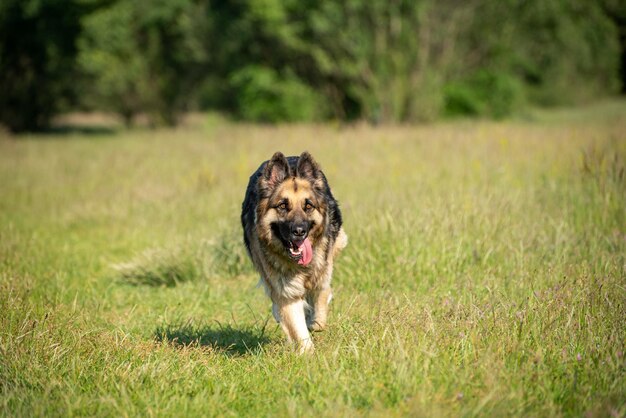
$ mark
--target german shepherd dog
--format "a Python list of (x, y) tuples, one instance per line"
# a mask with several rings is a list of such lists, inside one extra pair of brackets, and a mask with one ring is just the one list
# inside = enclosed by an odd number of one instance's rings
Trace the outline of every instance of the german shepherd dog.
[(241, 218), (246, 248), (255, 267), (261, 275), (261, 281), (273, 303), (272, 311), (275, 319), (279, 322), (289, 341), (295, 343), (300, 353), (313, 351), (313, 344), (309, 331), (322, 331), (327, 323), (328, 305), (332, 297), (331, 280), (334, 259), (347, 243), (347, 237), (342, 228), (342, 218), (338, 203), (333, 196), (324, 174), (309, 152), (304, 152), (298, 157), (286, 157), (277, 151), (270, 160), (263, 163), (250, 178), (243, 204)]

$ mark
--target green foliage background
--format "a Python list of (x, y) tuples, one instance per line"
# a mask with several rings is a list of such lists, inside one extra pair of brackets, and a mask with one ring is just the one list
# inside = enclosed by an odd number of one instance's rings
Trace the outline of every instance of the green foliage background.
[(338, 1), (253, 0), (245, 2), (200, 0), (76, 0), (63, 2), (56, 0), (5, 1), (0, 6), (0, 121), (15, 131), (45, 127), (56, 112), (76, 107), (117, 112), (129, 125), (139, 113), (148, 116), (153, 125), (175, 125), (180, 114), (190, 109), (217, 109), (242, 119), (263, 122), (366, 119), (375, 122), (420, 122), (447, 116), (465, 115), (503, 118), (527, 105), (577, 104), (620, 90), (620, 54), (624, 46), (626, 7), (615, 1), (557, 0), (381, 1), (350, 0)]

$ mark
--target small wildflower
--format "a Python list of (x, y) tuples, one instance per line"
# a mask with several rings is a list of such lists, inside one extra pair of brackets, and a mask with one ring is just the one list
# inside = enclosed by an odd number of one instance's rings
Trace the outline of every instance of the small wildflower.
[(456, 398), (457, 401), (461, 401), (463, 399), (464, 395), (462, 392), (458, 392), (460, 393), (457, 393)]
[(576, 360), (580, 362), (582, 359), (582, 357), (580, 353), (577, 353)]

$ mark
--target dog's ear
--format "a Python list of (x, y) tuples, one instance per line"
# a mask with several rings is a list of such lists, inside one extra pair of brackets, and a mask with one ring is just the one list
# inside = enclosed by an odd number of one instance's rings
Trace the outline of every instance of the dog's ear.
[(297, 176), (308, 180), (315, 184), (319, 180), (321, 179), (321, 171), (319, 166), (308, 151), (304, 151), (300, 156), (298, 160), (296, 171)]
[(284, 179), (288, 177), (289, 173), (289, 167), (288, 162), (285, 156), (280, 152), (276, 152), (268, 162), (265, 167), (263, 176), (266, 184), (269, 188), (273, 188), (280, 184)]

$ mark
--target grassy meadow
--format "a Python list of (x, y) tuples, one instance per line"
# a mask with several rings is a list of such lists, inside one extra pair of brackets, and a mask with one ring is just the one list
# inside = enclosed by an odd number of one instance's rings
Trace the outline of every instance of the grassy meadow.
[[(551, 416), (623, 417), (626, 413), (626, 102), (614, 101), (574, 110), (544, 111), (506, 122), (456, 121), (424, 126), (383, 127), (324, 125), (265, 126), (237, 124), (211, 116), (196, 116), (177, 130), (63, 129), (46, 135), (0, 136), (0, 415), (15, 417), (48, 416)], [(286, 343), (244, 250), (239, 222), (240, 208), (249, 175), (276, 150), (295, 155), (306, 149), (319, 161), (342, 208), (349, 245), (336, 263), (329, 329), (313, 336), (316, 350), (312, 356), (297, 357)]]

